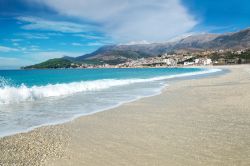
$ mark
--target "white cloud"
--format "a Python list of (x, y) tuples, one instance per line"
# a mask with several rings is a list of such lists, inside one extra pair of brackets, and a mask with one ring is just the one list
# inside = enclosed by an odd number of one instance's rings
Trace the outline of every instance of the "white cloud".
[(29, 65), (27, 64), (31, 64), (33, 63), (27, 60), (16, 58), (4, 57), (0, 57), (0, 68), (3, 69), (20, 68), (18, 67)]
[(13, 42), (19, 42), (23, 40), (24, 39), (9, 39)]
[(9, 47), (1, 46), (0, 47), (0, 52), (5, 52), (18, 51), (18, 49)]
[(15, 45), (13, 46), (19, 46), (19, 43), (15, 42), (11, 44)]
[(84, 46), (80, 43), (71, 43), (71, 45), (76, 46)]
[(24, 52), (21, 59), (20, 57), (16, 58), (10, 57), (6, 57), (0, 56), (0, 67), (1, 69), (19, 68), (22, 66), (26, 66), (42, 62), (49, 59), (56, 58), (60, 58), (64, 56), (70, 56), (74, 57), (83, 55), (85, 53), (81, 52), (72, 52), (54, 51), (33, 51), (32, 48), (36, 49), (38, 47), (34, 45), (31, 45), (29, 51), (30, 52)]
[[(70, 44), (73, 46), (79, 46), (77, 47), (82, 46), (98, 46), (109, 45), (113, 44), (113, 42), (108, 40), (100, 40), (102, 41), (97, 41), (89, 42), (82, 44), (83, 43), (78, 43), (74, 42)], [(62, 45), (66, 45), (66, 43), (61, 43)]]
[(142, 41), (133, 41), (123, 44), (120, 45), (136, 45), (145, 44), (149, 44), (151, 43), (145, 40), (140, 40)]
[(49, 36), (44, 34), (36, 33), (19, 33), (21, 34), (16, 34), (18, 35), (28, 39), (49, 39)]
[(40, 51), (40, 50), (39, 46), (33, 45), (31, 45), (29, 49), (29, 51)]
[(28, 49), (25, 47), (20, 47), (19, 50), (24, 52), (25, 51)]
[(177, 42), (181, 40), (190, 36), (196, 35), (198, 33), (194, 33), (193, 32), (189, 33), (185, 33), (174, 37), (167, 41), (170, 42)]
[(86, 44), (89, 46), (103, 46), (105, 44), (101, 42), (91, 42)]
[[(180, 0), (105, 0), (70, 0), (72, 1), (64, 0), (36, 0), (36, 2), (42, 3), (53, 9), (62, 15), (67, 16), (76, 17), (84, 20), (88, 20), (97, 23), (102, 26), (102, 30), (108, 35), (112, 36), (116, 41), (123, 42), (147, 40), (148, 41), (165, 41), (177, 35), (185, 33), (191, 30), (197, 23), (193, 16), (189, 14), (187, 10), (183, 5)], [(46, 23), (46, 21), (40, 20), (40, 21), (36, 21), (30, 25), (26, 26), (27, 29), (38, 28), (41, 21), (47, 26), (45, 27), (51, 27), (50, 23)], [(60, 25), (55, 27), (60, 29)], [(40, 29), (46, 28), (42, 26)], [(55, 29), (52, 25), (51, 29)]]
[(90, 39), (94, 40), (98, 40), (106, 38), (105, 37), (94, 35), (80, 34), (76, 34), (73, 36), (80, 37), (85, 39), (89, 39), (92, 40)]
[(33, 63), (41, 62), (49, 59), (56, 58), (60, 58), (64, 56), (68, 56), (75, 57), (80, 56), (84, 54), (83, 52), (71, 52), (55, 51), (40, 51), (42, 52), (30, 53), (30, 57), (32, 58), (34, 62)]
[(35, 17), (17, 17), (16, 19), (20, 21), (27, 23), (23, 25), (22, 24), (22, 28), (26, 30), (43, 30), (60, 32), (67, 33), (76, 33), (89, 31), (94, 29), (94, 27), (90, 25), (86, 25), (78, 24), (70, 22), (60, 21), (53, 21)]
[(95, 42), (90, 42), (85, 45), (90, 46), (97, 46), (110, 45), (114, 43), (111, 41), (97, 41)]

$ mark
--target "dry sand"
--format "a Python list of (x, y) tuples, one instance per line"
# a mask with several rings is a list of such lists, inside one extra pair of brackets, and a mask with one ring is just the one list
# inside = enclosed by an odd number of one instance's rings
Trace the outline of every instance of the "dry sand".
[(125, 104), (117, 108), (107, 111), (88, 116), (84, 116), (66, 124), (39, 128), (31, 132), (3, 138), (0, 141), (0, 165), (51, 165), (66, 166), (71, 165), (75, 166), (79, 165), (94, 166), (143, 166), (208, 165), (250, 165), (250, 66), (246, 65), (240, 66), (225, 66), (232, 71), (220, 76), (203, 78), (196, 80), (184, 80), (173, 83), (160, 95), (139, 100), (131, 103)]

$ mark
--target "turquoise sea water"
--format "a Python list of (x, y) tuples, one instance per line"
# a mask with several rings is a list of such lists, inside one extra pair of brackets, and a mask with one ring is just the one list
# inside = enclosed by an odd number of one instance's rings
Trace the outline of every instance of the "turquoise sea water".
[(88, 69), (46, 70), (0, 70), (0, 136), (4, 136), (20, 132), (26, 131), (39, 126), (64, 122), (79, 116), (90, 114), (105, 110), (114, 107), (123, 103), (135, 100), (147, 96), (154, 95), (160, 93), (163, 87), (167, 85), (168, 80), (181, 77), (188, 77), (194, 75), (198, 75), (220, 71), (215, 69), (181, 68), (151, 68), (149, 69)]
[(144, 79), (161, 76), (172, 75), (191, 72), (201, 71), (203, 69), (193, 68), (158, 68), (136, 69), (127, 69), (83, 69), (85, 70), (76, 69), (68, 70), (70, 69), (54, 70), (0, 70), (0, 77), (5, 79), (14, 86), (19, 86), (23, 84), (28, 86), (32, 86), (36, 85), (39, 86), (51, 84), (66, 83), (82, 81), (89, 81), (105, 79), (127, 79), (140, 78)]

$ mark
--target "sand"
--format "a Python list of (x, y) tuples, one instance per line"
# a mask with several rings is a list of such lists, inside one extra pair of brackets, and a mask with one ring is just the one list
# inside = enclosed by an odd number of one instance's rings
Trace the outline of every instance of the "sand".
[(194, 166), (203, 165), (250, 165), (250, 65), (243, 65), (241, 66), (224, 66), (231, 71), (223, 75), (199, 79), (185, 80), (170, 83), (170, 84), (163, 93), (157, 96), (145, 98), (134, 102), (125, 104), (117, 108), (102, 112), (93, 115), (81, 117), (71, 122), (60, 125), (44, 127), (36, 129), (30, 132), (7, 137), (0, 139), (0, 165), (41, 165), (66, 166), (70, 165), (105, 166), (175, 166), (190, 165)]

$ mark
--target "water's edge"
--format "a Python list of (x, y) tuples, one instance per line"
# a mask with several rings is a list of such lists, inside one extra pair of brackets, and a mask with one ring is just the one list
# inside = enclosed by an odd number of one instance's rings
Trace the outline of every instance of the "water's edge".
[[(52, 123), (47, 123), (29, 128), (24, 130), (13, 132), (6, 133), (2, 135), (0, 135), (0, 139), (13, 136), (19, 134), (23, 134), (28, 133), (34, 130), (42, 127), (59, 125), (71, 122), (79, 118), (84, 116), (88, 116), (101, 112), (110, 110), (121, 106), (121, 105), (137, 101), (142, 99), (145, 98), (156, 96), (162, 94), (169, 85), (169, 83), (160, 87), (159, 91), (149, 95), (144, 95), (138, 96), (134, 99), (125, 101), (121, 101), (121, 102), (115, 105), (97, 110), (89, 113), (77, 114), (70, 118), (63, 120), (56, 121)], [(169, 78), (171, 79), (170, 82), (172, 83), (175, 81), (187, 80), (192, 79), (198, 79), (210, 77), (215, 77), (219, 75), (223, 75), (229, 71), (225, 69), (213, 68), (212, 69), (208, 69), (207, 72), (202, 73), (196, 72), (198, 73), (188, 73), (188, 75), (180, 76), (178, 76), (174, 78)]]

